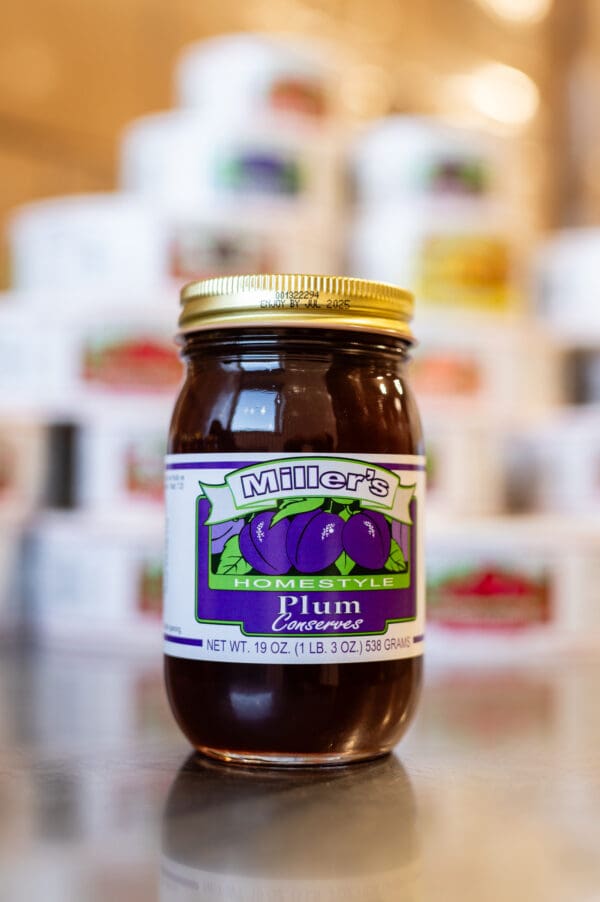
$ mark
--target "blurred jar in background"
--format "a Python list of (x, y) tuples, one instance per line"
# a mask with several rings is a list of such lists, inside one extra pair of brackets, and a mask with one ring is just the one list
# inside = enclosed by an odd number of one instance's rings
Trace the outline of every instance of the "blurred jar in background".
[(321, 131), (302, 132), (291, 122), (235, 120), (190, 110), (159, 113), (136, 121), (125, 132), (122, 143), (121, 176), (124, 187), (154, 204), (167, 221), (170, 234), (170, 268), (172, 275), (190, 277), (238, 272), (238, 266), (246, 272), (263, 271), (266, 262), (278, 271), (303, 269), (316, 272), (326, 269), (338, 252), (339, 239), (337, 233), (343, 198), (342, 169), (335, 135)]
[(150, 205), (141, 198), (117, 192), (61, 197), (28, 204), (17, 211), (9, 222), (8, 236), (11, 259), (12, 285), (15, 291), (41, 296), (40, 303), (47, 306), (49, 296), (54, 307), (71, 307), (78, 311), (88, 308), (92, 297), (96, 308), (99, 303), (108, 304), (119, 295), (127, 305), (147, 303), (147, 292), (157, 295), (165, 287), (167, 243), (163, 224)]
[(408, 285), (423, 303), (454, 310), (463, 308), (499, 312), (509, 310), (515, 302), (512, 293), (513, 264), (509, 239), (508, 214), (504, 206), (500, 181), (501, 157), (500, 149), (491, 137), (457, 128), (423, 117), (394, 116), (371, 123), (357, 143), (354, 158), (356, 209), (348, 252), (350, 265), (364, 278), (377, 278)]
[(278, 36), (263, 34), (238, 33), (215, 36), (187, 47), (180, 56), (175, 75), (177, 98), (181, 107), (216, 113), (219, 117), (228, 116), (235, 120), (263, 118), (273, 114), (295, 120), (296, 126), (315, 126), (335, 111), (338, 76), (335, 49), (298, 36)]

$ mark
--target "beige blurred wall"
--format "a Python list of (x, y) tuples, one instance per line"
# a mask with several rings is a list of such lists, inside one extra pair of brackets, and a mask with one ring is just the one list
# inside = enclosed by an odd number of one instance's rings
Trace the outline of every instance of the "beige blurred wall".
[[(273, 0), (90, 0), (22, 0), (5, 4), (0, 42), (0, 228), (11, 208), (28, 200), (55, 194), (114, 187), (117, 143), (120, 130), (131, 118), (173, 103), (171, 73), (178, 51), (189, 42), (217, 32), (248, 29), (287, 30), (329, 39), (341, 50), (348, 76), (350, 111), (359, 118), (392, 110), (440, 111), (444, 78), (490, 58), (525, 70), (539, 85), (543, 101), (537, 119), (522, 139), (525, 152), (537, 160), (531, 192), (541, 222), (555, 220), (560, 188), (552, 175), (562, 160), (562, 70), (574, 53), (573, 16), (585, 0), (556, 0), (551, 14), (536, 26), (515, 26), (489, 14), (478, 0)], [(0, 262), (0, 286), (8, 283), (5, 245)]]

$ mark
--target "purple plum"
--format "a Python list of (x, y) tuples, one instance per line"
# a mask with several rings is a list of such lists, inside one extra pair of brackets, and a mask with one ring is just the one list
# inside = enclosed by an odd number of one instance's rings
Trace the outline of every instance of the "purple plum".
[(342, 531), (344, 524), (342, 519), (338, 515), (317, 510), (299, 514), (292, 520), (287, 537), (287, 552), (292, 565), (301, 573), (315, 573), (326, 569), (338, 558), (342, 551)]
[(358, 565), (369, 569), (376, 570), (383, 568), (390, 554), (391, 540), (389, 525), (382, 513), (361, 511), (352, 515), (344, 525), (343, 534), (343, 547), (346, 552)]
[(285, 518), (281, 520), (272, 527), (270, 525), (275, 513), (274, 511), (267, 511), (256, 515), (253, 520), (242, 529), (239, 539), (241, 553), (246, 561), (258, 572), (269, 575), (286, 574), (290, 568), (291, 564), (286, 551), (286, 541), (290, 524), (289, 519)]

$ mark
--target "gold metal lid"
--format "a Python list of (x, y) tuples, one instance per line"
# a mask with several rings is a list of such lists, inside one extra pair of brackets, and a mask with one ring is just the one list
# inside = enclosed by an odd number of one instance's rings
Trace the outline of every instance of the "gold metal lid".
[(410, 342), (414, 341), (410, 326), (414, 305), (412, 293), (390, 284), (344, 277), (298, 274), (255, 274), (220, 277), (188, 283), (181, 292), (180, 334), (209, 329), (267, 325), (351, 330), (389, 334)]

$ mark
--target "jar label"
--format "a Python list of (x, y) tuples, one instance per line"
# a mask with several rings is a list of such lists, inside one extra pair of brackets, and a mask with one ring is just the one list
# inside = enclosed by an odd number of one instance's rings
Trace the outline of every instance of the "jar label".
[(423, 512), (426, 460), (419, 455), (231, 454), (169, 454), (166, 459), (167, 538), (165, 576), (165, 652), (172, 656), (202, 660), (255, 663), (331, 663), (413, 657), (422, 654), (424, 622)]

